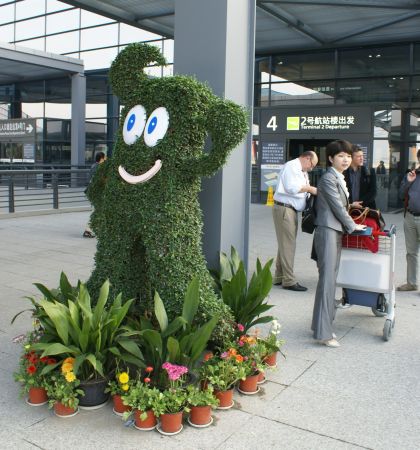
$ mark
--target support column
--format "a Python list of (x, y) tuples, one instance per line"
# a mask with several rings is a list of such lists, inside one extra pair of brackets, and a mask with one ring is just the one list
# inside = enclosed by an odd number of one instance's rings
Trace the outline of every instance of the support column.
[(236, 248), (247, 265), (248, 255), (250, 190), (253, 90), (255, 39), (255, 0), (175, 0), (175, 28), (174, 73), (193, 75), (209, 84), (216, 95), (231, 100), (248, 108), (250, 112), (250, 131), (246, 138), (232, 153), (226, 166), (210, 179), (203, 179), (200, 200), (204, 215), (204, 227), (203, 248), (209, 267), (218, 267), (218, 251), (230, 252), (231, 244)]
[(86, 87), (86, 79), (83, 73), (77, 73), (71, 76), (71, 100), (72, 104), (71, 109), (71, 164), (76, 166), (85, 164), (85, 141), (86, 137), (85, 124)]

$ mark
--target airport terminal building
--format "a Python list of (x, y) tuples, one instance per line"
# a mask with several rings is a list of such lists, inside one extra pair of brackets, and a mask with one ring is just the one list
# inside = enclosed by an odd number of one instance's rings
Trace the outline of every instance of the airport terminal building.
[[(268, 187), (273, 184), (280, 165), (308, 149), (313, 149), (319, 154), (320, 170), (325, 168), (325, 146), (331, 139), (342, 138), (357, 144), (364, 150), (367, 166), (376, 168), (383, 160), (386, 172), (378, 174), (378, 205), (384, 210), (399, 208), (397, 189), (404, 172), (417, 162), (416, 154), (420, 145), (420, 10), (415, 1), (294, 1), (257, 1), (256, 16), (252, 143), (249, 150), (252, 167), (251, 196), (253, 201), (265, 201)], [(119, 51), (130, 42), (148, 42), (160, 48), (169, 63), (166, 67), (149, 67), (149, 76), (170, 76), (174, 71), (174, 1), (155, 2), (155, 11), (147, 2), (26, 0), (14, 1), (2, 0), (0, 7), (0, 164), (90, 164), (96, 152), (101, 151), (111, 154), (119, 119), (120, 105), (108, 86), (108, 67)]]

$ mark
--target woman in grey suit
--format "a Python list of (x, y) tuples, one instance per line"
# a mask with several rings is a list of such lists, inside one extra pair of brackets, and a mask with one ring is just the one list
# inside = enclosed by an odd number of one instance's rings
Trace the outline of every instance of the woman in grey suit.
[(347, 212), (349, 194), (342, 172), (350, 166), (352, 145), (347, 141), (339, 140), (328, 143), (326, 149), (326, 154), (329, 167), (320, 180), (317, 187), (316, 213), (314, 241), (314, 245), (319, 273), (319, 278), (316, 292), (312, 323), (312, 328), (315, 338), (321, 343), (330, 347), (337, 347), (341, 346), (332, 330), (332, 325), (335, 315), (335, 299), (336, 281), (341, 252), (342, 236), (344, 232), (351, 233), (356, 230), (361, 230), (366, 227), (355, 223)]

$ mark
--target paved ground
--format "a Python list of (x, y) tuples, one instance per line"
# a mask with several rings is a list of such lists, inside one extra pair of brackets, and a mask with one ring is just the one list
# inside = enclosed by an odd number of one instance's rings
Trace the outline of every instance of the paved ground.
[[(97, 449), (174, 448), (191, 449), (268, 449), (273, 448), (296, 449), (418, 449), (420, 440), (420, 351), (419, 293), (397, 293), (396, 327), (392, 339), (386, 344), (382, 339), (383, 319), (374, 317), (367, 308), (355, 307), (338, 313), (334, 328), (342, 345), (339, 349), (331, 349), (315, 344), (309, 329), (317, 274), (315, 265), (309, 258), (312, 236), (304, 235), (299, 239), (296, 270), (300, 282), (309, 287), (309, 292), (301, 294), (273, 287), (271, 299), (283, 328), (283, 336), (286, 340), (287, 359), (281, 362), (278, 371), (269, 374), (269, 382), (263, 386), (258, 396), (248, 397), (235, 393), (236, 406), (233, 410), (216, 412), (214, 425), (208, 429), (198, 430), (185, 425), (182, 433), (172, 438), (160, 436), (157, 432), (145, 433), (125, 427), (109, 405), (97, 411), (83, 411), (76, 417), (67, 420), (57, 419), (47, 407), (32, 408), (18, 397), (18, 386), (13, 382), (12, 373), (17, 363), (19, 348), (10, 342), (12, 337), (29, 329), (31, 322), (28, 316), (22, 317), (11, 327), (9, 318), (29, 304), (23, 297), (37, 292), (32, 282), (41, 282), (51, 287), (57, 286), (60, 271), (64, 270), (72, 281), (87, 279), (92, 267), (96, 241), (80, 238), (88, 216), (85, 211), (44, 216), (24, 217), (0, 220), (0, 391), (0, 449)], [(276, 244), (270, 208), (254, 204), (251, 209), (251, 268), (259, 255), (263, 262), (275, 255)], [(396, 283), (404, 282), (405, 258), (401, 215), (387, 215), (387, 223), (397, 223), (398, 229)]]

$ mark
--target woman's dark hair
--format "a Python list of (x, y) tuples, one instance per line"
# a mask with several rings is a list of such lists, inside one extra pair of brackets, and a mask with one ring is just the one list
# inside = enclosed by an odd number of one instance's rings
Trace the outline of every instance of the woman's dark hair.
[(98, 163), (103, 159), (105, 158), (105, 153), (101, 151), (97, 153), (95, 157), (95, 162)]
[(347, 153), (350, 157), (352, 154), (352, 144), (349, 142), (345, 140), (337, 140), (330, 142), (326, 147), (326, 152), (327, 162), (328, 166), (332, 166), (332, 164), (329, 159), (329, 157), (333, 158), (336, 154), (343, 152)]

